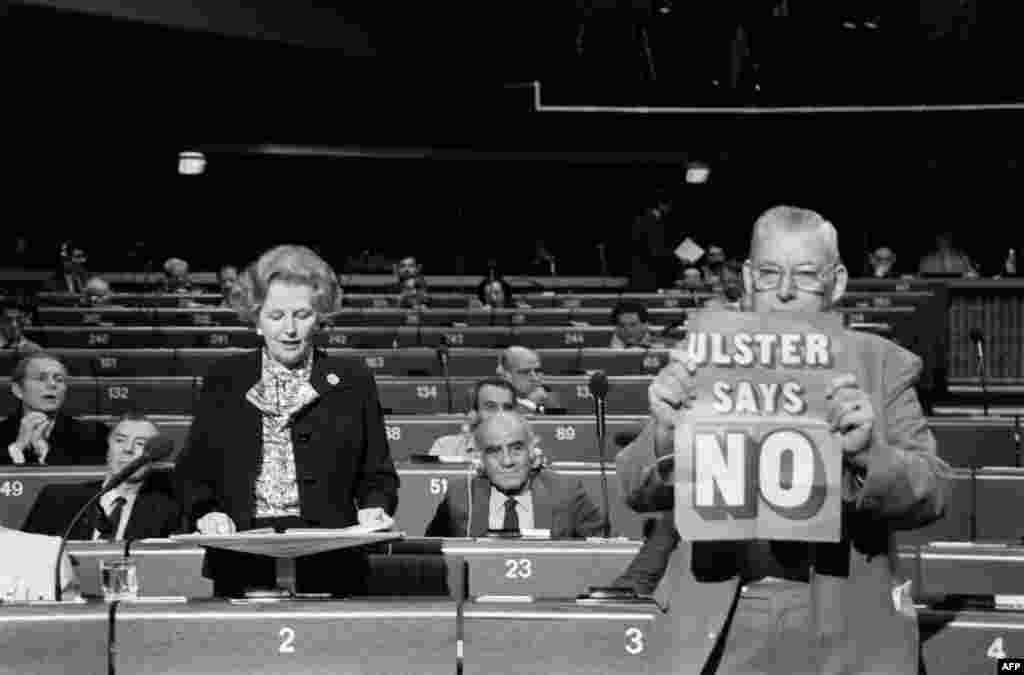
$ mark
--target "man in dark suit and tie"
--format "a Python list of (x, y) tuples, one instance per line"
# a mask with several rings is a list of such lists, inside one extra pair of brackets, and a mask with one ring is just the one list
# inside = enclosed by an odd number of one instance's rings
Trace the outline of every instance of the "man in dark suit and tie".
[[(150, 467), (143, 467), (118, 487), (102, 497), (96, 509), (76, 525), (71, 534), (71, 540), (92, 540), (103, 539), (114, 541), (167, 537), (180, 528), (181, 508), (166, 492), (158, 489), (149, 478)], [(144, 415), (128, 413), (123, 415), (111, 431), (108, 438), (107, 475), (104, 480), (80, 484), (52, 484), (45, 487), (38, 496), (22, 529), (27, 532), (61, 535), (74, 516), (115, 474), (141, 455), (148, 442), (159, 434), (157, 427)]]
[(22, 357), (15, 366), (11, 375), (11, 391), (20, 402), (19, 411), (0, 421), (0, 442), (5, 450), (0, 451), (0, 465), (75, 465), (104, 464), (107, 430), (104, 424), (78, 420), (62, 412), (68, 392), (67, 368), (58, 356), (39, 350)]
[(541, 455), (536, 452), (536, 441), (528, 422), (517, 412), (503, 411), (481, 420), (475, 430), (475, 447), (481, 451), (481, 462), (468, 487), (464, 481), (453, 481), (426, 532), (427, 536), (458, 537), (482, 537), (490, 530), (500, 530), (511, 533), (527, 530), (549, 530), (552, 538), (582, 538), (601, 535), (604, 524), (604, 516), (585, 491), (579, 479), (571, 479), (544, 467)]

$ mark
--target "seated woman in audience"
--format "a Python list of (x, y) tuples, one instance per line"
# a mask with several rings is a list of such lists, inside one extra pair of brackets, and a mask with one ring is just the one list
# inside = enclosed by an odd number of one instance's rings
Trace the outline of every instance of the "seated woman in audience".
[(485, 310), (518, 308), (522, 309), (530, 307), (525, 302), (516, 302), (512, 295), (511, 287), (505, 279), (500, 277), (485, 279), (478, 285), (475, 298), (470, 303), (472, 309), (481, 309)]
[[(399, 480), (390, 455), (374, 377), (362, 364), (330, 356), (313, 345), (318, 329), (340, 305), (340, 291), (334, 271), (309, 248), (281, 245), (265, 253), (238, 278), (236, 306), (264, 340), (262, 349), (224, 357), (205, 377), (190, 434), (176, 472), (188, 527), (205, 534), (224, 534), (258, 528), (322, 527), (337, 528), (360, 524), (386, 529), (396, 508)], [(297, 561), (299, 590), (345, 594), (360, 593), (366, 573), (366, 556), (342, 551), (309, 556)], [(205, 573), (213, 579), (217, 595), (241, 595), (249, 588), (273, 587), (276, 570), (272, 558), (209, 550)]]

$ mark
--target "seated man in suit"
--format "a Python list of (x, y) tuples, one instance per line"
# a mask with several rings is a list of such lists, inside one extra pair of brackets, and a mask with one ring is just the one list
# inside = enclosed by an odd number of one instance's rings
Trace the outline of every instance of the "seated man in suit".
[[(43, 600), (54, 600), (54, 567), (60, 543), (59, 537), (30, 534), (0, 526), (0, 549), (5, 553), (0, 558), (0, 604), (27, 602)], [(68, 555), (64, 553), (61, 559), (62, 600), (78, 599), (78, 582)]]
[[(149, 476), (150, 470), (148, 466), (138, 471), (122, 484), (102, 497), (96, 510), (77, 524), (70, 537), (74, 540), (133, 540), (149, 538), (165, 538), (180, 528), (181, 511), (179, 506), (166, 492), (159, 490)], [(40, 492), (23, 526), (23, 531), (46, 534), (61, 535), (79, 509), (119, 471), (141, 455), (148, 442), (160, 434), (155, 425), (144, 416), (136, 413), (125, 413), (108, 435), (107, 474), (105, 480), (79, 484), (50, 484)]]
[(496, 373), (511, 384), (516, 391), (519, 398), (519, 404), (529, 412), (540, 414), (564, 413), (565, 409), (553, 392), (544, 385), (542, 367), (540, 355), (536, 351), (520, 346), (513, 346), (504, 350), (500, 356)]
[(507, 380), (495, 376), (477, 381), (469, 392), (470, 410), (467, 416), (467, 421), (460, 433), (445, 435), (437, 438), (431, 447), (428, 454), (441, 457), (453, 461), (468, 461), (480, 458), (476, 451), (473, 431), (480, 421), (503, 411), (515, 411), (517, 407), (517, 392)]
[(43, 351), (27, 354), (16, 363), (11, 376), (11, 390), (20, 403), (20, 411), (0, 421), (0, 441), (7, 450), (0, 452), (0, 465), (43, 464), (53, 465), (92, 464), (99, 465), (104, 463), (107, 429), (103, 424), (76, 420), (62, 412), (68, 390), (66, 366), (57, 356)]
[(527, 420), (517, 412), (502, 411), (481, 421), (475, 430), (475, 445), (481, 452), (479, 469), (468, 485), (460, 481), (453, 481), (426, 532), (426, 536), (461, 537), (479, 537), (491, 530), (514, 532), (534, 529), (549, 530), (552, 538), (582, 538), (601, 535), (604, 525), (604, 517), (599, 508), (591, 501), (579, 479), (570, 479), (544, 467), (535, 451), (536, 440)]

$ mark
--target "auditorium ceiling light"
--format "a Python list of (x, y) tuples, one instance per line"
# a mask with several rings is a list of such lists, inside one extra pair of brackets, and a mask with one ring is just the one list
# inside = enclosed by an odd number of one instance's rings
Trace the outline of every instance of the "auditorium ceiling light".
[(178, 173), (181, 175), (199, 175), (204, 173), (206, 165), (206, 159), (203, 153), (194, 151), (183, 151), (179, 153)]
[(702, 184), (708, 181), (710, 173), (710, 169), (708, 165), (702, 162), (694, 162), (687, 163), (685, 178), (686, 184)]

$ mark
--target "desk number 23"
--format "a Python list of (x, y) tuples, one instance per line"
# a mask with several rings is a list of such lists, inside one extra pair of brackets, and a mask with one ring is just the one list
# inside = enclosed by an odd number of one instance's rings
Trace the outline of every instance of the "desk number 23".
[(279, 653), (284, 654), (291, 654), (295, 653), (295, 648), (294, 644), (295, 636), (295, 631), (292, 627), (284, 626), (279, 632), (279, 636), (282, 640), (278, 650)]

